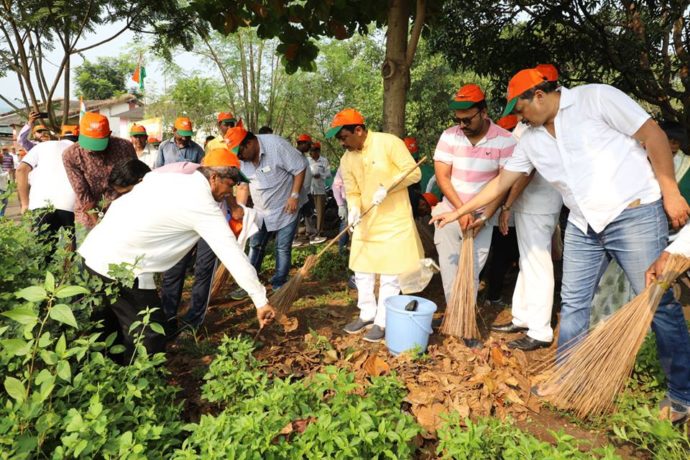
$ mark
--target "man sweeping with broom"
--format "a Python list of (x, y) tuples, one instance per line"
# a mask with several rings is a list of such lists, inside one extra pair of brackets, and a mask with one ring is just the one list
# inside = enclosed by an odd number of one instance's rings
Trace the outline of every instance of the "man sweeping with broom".
[[(526, 69), (517, 73), (508, 84), (508, 103), (505, 114), (515, 111), (530, 128), (525, 131), (513, 155), (499, 176), (493, 180), (474, 198), (457, 210), (433, 218), (441, 227), (492, 201), (506, 191), (523, 175), (535, 169), (560, 192), (570, 212), (564, 246), (561, 320), (558, 347), (559, 360), (587, 334), (592, 300), (600, 277), (599, 268), (605, 259), (616, 258), (637, 295), (645, 289), (645, 271), (667, 245), (668, 225), (664, 211), (675, 228), (686, 224), (690, 208), (680, 194), (675, 180), (671, 152), (666, 135), (642, 108), (624, 93), (608, 85), (584, 85), (573, 89), (559, 88), (535, 69)], [(668, 398), (687, 409), (690, 405), (690, 337), (680, 305), (668, 289), (654, 315), (652, 327), (656, 335), (659, 359), (668, 377)], [(618, 340), (625, 343), (627, 337), (624, 333)], [(620, 356), (612, 356), (608, 360), (618, 360)]]
[[(345, 333), (354, 334), (369, 329), (363, 339), (370, 342), (381, 342), (385, 336), (385, 300), (400, 293), (398, 275), (416, 269), (423, 254), (422, 246), (414, 222), (407, 187), (421, 179), (421, 171), (417, 168), (388, 193), (386, 188), (414, 167), (415, 163), (402, 140), (391, 134), (368, 131), (363, 116), (354, 109), (345, 109), (335, 116), (325, 137), (336, 137), (346, 150), (340, 164), (345, 186), (349, 224), (355, 224), (348, 266), (354, 271), (358, 294), (359, 317), (344, 327)], [(378, 303), (374, 292), (377, 274), (380, 278)], [(361, 214), (373, 204), (377, 205), (371, 213)]]

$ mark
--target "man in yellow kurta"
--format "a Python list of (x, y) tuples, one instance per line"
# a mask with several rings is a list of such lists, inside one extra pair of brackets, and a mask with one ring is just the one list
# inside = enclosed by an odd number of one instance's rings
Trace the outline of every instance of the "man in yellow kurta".
[[(374, 342), (383, 341), (385, 334), (385, 299), (400, 292), (398, 278), (400, 274), (414, 270), (423, 256), (422, 246), (414, 222), (407, 187), (421, 179), (421, 171), (417, 168), (389, 193), (385, 190), (407, 171), (414, 167), (415, 163), (402, 140), (391, 134), (367, 131), (363, 116), (354, 109), (345, 109), (336, 115), (325, 137), (330, 138), (335, 136), (347, 151), (340, 162), (348, 207), (348, 220), (350, 224), (355, 224), (349, 262), (350, 269), (354, 270), (358, 294), (359, 317), (344, 328), (347, 333), (354, 334), (369, 329), (363, 340)], [(380, 276), (378, 303), (374, 292), (376, 275)], [(377, 207), (360, 219), (361, 213), (374, 203)]]

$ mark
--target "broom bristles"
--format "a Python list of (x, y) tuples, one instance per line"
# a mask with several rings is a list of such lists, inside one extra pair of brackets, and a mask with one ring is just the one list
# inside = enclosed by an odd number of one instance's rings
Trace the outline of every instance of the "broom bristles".
[(581, 418), (608, 413), (614, 408), (615, 398), (624, 387), (633, 370), (637, 354), (651, 325), (656, 310), (661, 299), (675, 279), (690, 268), (690, 259), (676, 254), (671, 254), (662, 273), (657, 280), (632, 300), (604, 321), (600, 323), (585, 337), (580, 336), (565, 344), (566, 350), (560, 354), (557, 361), (543, 365), (544, 383), (540, 385), (540, 392), (548, 400), (560, 408), (573, 410)]
[(230, 275), (228, 271), (223, 264), (219, 263), (217, 268), (213, 277), (213, 281), (211, 289), (210, 299), (214, 299), (219, 295), (223, 288), (226, 284), (228, 280)]
[(450, 298), (441, 327), (442, 333), (460, 338), (476, 339), (480, 338), (476, 315), (476, 298), (474, 268), (474, 238), (473, 233), (470, 229), (463, 237), (458, 268)]
[(285, 315), (295, 301), (299, 298), (300, 288), (303, 281), (319, 260), (316, 255), (309, 255), (306, 259), (304, 264), (282, 287), (272, 294), (269, 300), (269, 304), (273, 306), (279, 315)]

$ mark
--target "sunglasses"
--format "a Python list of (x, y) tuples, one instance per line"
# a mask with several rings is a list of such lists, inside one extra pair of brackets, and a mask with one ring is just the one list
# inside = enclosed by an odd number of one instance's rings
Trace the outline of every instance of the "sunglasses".
[(475, 117), (481, 113), (481, 111), (477, 111), (473, 116), (461, 118), (457, 117), (453, 117), (452, 120), (459, 125), (461, 124), (466, 126), (470, 124)]

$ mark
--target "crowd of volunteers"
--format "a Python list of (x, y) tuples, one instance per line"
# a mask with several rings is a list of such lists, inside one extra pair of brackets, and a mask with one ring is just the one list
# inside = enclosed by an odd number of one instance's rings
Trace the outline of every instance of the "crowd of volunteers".
[[(265, 126), (255, 134), (230, 112), (217, 114), (217, 136), (209, 136), (203, 146), (195, 143), (192, 119), (182, 116), (174, 121), (171, 138), (161, 141), (149, 136), (144, 126), (133, 124), (127, 140), (113, 136), (106, 116), (85, 112), (78, 125), (63, 127), (57, 139), (33, 112), (16, 141), (23, 151), (4, 148), (0, 189), (15, 179), (22, 212), (31, 211), (38, 237), (57, 243), (61, 228), (69, 229), (69, 242), (83, 258), (83, 270), (119, 287), (119, 297), (102, 311), (104, 327), (116, 332), (130, 354), (134, 350), (130, 326), (145, 307), (152, 308), (151, 319), (163, 325), (165, 335), (146, 329), (143, 343), (150, 352), (164, 351), (166, 343), (185, 329), (195, 330), (203, 324), (213, 278), (220, 261), (237, 284), (232, 299), (251, 298), (262, 328), (277, 316), (258, 277), (271, 240), (276, 264), (269, 285), (274, 293), (289, 280), (293, 247), (319, 243), (349, 227), (338, 243), (340, 254), (349, 254), (350, 282), (357, 288), (359, 315), (342, 328), (370, 343), (385, 340), (386, 299), (401, 292), (401, 275), (414, 272), (426, 256), (438, 262), (446, 302), (450, 301), (464, 237), (473, 236), (475, 286), (486, 264), (487, 304), (512, 306), (512, 321), (490, 325), (493, 332), (520, 334), (507, 345), (527, 352), (552, 345), (557, 324), (557, 355), (577, 344), (591, 326), (593, 300), (603, 274), (612, 262), (633, 293), (637, 294), (661, 272), (670, 252), (690, 256), (690, 230), (683, 228), (669, 247), (669, 233), (682, 229), (690, 214), (690, 161), (687, 134), (680, 123), (657, 121), (627, 95), (610, 85), (592, 84), (569, 88), (560, 85), (557, 67), (547, 64), (518, 71), (509, 81), (504, 116), (495, 122), (489, 116), (484, 90), (476, 84), (463, 84), (449, 101), (453, 125), (440, 134), (433, 155), (433, 169), (415, 166), (420, 154), (415, 138), (372, 131), (359, 111), (348, 107), (335, 115), (324, 137), (337, 140), (343, 151), (333, 168), (321, 151), (321, 143), (306, 133), (295, 138), (295, 146)], [(687, 418), (690, 405), (690, 338), (681, 306), (670, 289), (662, 300), (653, 322), (660, 361), (668, 379), (668, 394), (661, 407), (669, 407), (676, 422)], [(554, 252), (562, 244), (561, 313), (554, 322)], [(186, 314), (179, 315), (185, 276), (193, 264), (194, 281)], [(115, 279), (110, 267), (125, 263), (135, 274), (134, 284)], [(519, 270), (511, 299), (504, 299), (506, 271), (515, 263)], [(329, 210), (337, 214), (335, 227), (329, 225)]]

